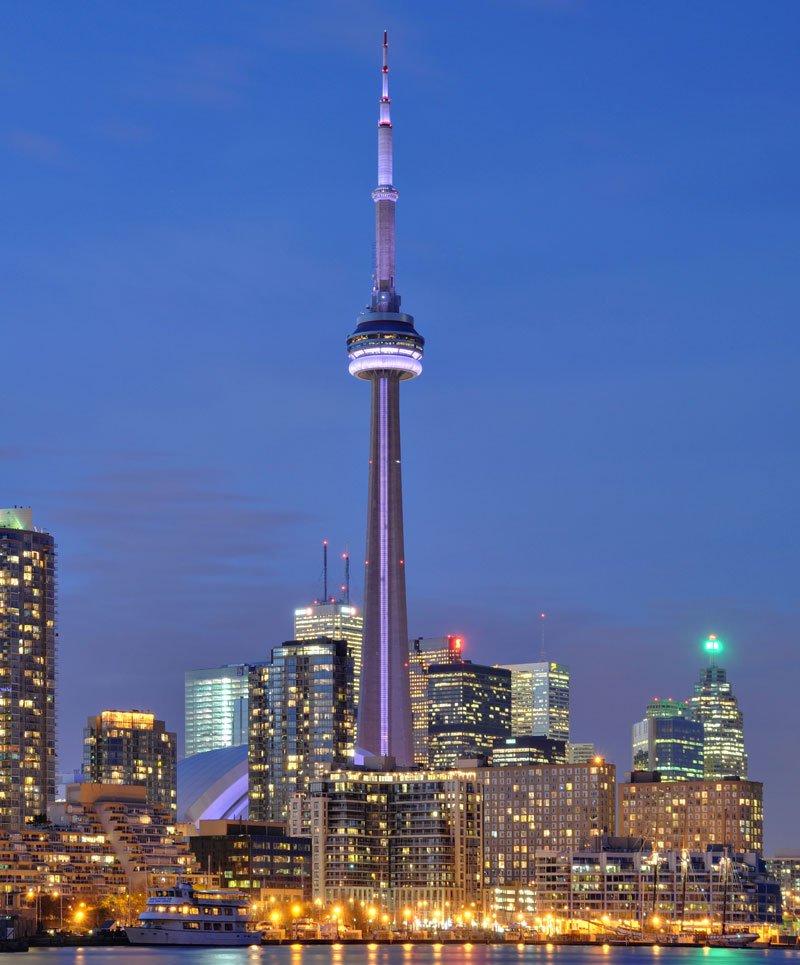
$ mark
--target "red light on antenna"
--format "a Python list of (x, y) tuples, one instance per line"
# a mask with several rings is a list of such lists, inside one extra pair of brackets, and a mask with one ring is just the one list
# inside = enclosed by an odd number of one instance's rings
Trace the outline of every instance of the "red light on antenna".
[(327, 540), (323, 540), (322, 543), (323, 546), (327, 546), (328, 545), (328, 541)]

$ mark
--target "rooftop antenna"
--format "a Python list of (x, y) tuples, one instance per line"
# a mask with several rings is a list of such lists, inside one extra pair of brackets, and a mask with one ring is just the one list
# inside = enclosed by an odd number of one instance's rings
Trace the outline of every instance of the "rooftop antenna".
[(539, 614), (540, 624), (540, 631), (541, 653), (541, 661), (545, 663), (545, 629), (546, 613), (542, 612)]
[(350, 601), (350, 559), (348, 550), (346, 549), (342, 556), (344, 563), (345, 582), (342, 588), (344, 595), (344, 603), (349, 605)]
[(323, 552), (323, 593), (322, 598), (323, 602), (328, 602), (328, 540), (322, 540)]

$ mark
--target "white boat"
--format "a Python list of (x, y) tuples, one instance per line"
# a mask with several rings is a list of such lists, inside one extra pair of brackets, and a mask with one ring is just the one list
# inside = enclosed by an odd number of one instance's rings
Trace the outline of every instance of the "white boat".
[(250, 922), (248, 897), (238, 892), (223, 890), (195, 890), (189, 883), (180, 883), (174, 886), (157, 889), (149, 894), (145, 910), (139, 915), (137, 925), (127, 928), (126, 932), (129, 942), (137, 945), (204, 946), (246, 946), (260, 943), (260, 934)]
[(706, 943), (709, 947), (726, 948), (743, 948), (747, 947), (755, 942), (759, 939), (759, 935), (751, 932), (726, 932), (725, 934), (709, 936)]

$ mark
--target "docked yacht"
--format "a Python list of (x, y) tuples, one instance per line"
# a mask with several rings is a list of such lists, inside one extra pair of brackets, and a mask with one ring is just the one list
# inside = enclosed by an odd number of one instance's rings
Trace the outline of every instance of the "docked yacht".
[(145, 910), (139, 916), (137, 925), (127, 928), (126, 933), (130, 943), (138, 945), (203, 946), (244, 946), (260, 943), (260, 934), (250, 922), (248, 897), (238, 892), (223, 890), (195, 890), (189, 883), (180, 883), (174, 886), (157, 889), (149, 894)]

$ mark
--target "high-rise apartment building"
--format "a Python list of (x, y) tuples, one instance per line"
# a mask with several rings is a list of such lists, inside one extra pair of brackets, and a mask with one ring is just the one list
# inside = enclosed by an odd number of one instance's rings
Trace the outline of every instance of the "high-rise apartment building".
[(83, 774), (85, 781), (93, 784), (145, 786), (147, 803), (162, 806), (173, 819), (177, 812), (177, 734), (166, 730), (166, 724), (149, 712), (106, 710), (97, 715), (89, 717), (84, 732), (84, 751)]
[(250, 817), (255, 820), (285, 820), (292, 795), (305, 790), (309, 781), (318, 776), (326, 765), (353, 763), (355, 724), (352, 687), (353, 662), (346, 640), (319, 639), (306, 641), (289, 641), (273, 649), (269, 667), (254, 671), (254, 686), (251, 692), (250, 764)]
[(564, 850), (594, 845), (615, 827), (616, 770), (613, 764), (599, 760), (585, 764), (532, 765), (483, 768), (479, 770), (483, 793), (484, 849), (483, 883), (496, 907), (526, 907), (525, 891), (530, 889), (534, 874), (534, 855), (537, 849)]
[(654, 775), (641, 773), (632, 775), (633, 780), (620, 785), (619, 800), (619, 835), (640, 838), (652, 843), (656, 850), (703, 850), (710, 845), (721, 845), (737, 852), (761, 852), (763, 848), (763, 785), (759, 782), (738, 779), (722, 780), (661, 781)]
[(56, 768), (55, 701), (56, 623), (56, 552), (54, 539), (50, 534), (34, 528), (30, 508), (0, 509), (0, 829), (20, 828), (44, 814), (55, 797)]
[(674, 700), (656, 698), (648, 705), (645, 718), (633, 725), (632, 755), (634, 771), (658, 771), (664, 780), (695, 780), (704, 778), (704, 728), (702, 723), (689, 717), (686, 703)]
[(615, 823), (615, 766), (602, 762), (584, 765), (542, 765), (377, 772), (334, 770), (309, 784), (308, 794), (295, 796), (290, 806), (289, 834), (312, 837), (312, 896), (358, 910), (365, 903), (378, 905), (399, 916), (408, 908), (415, 919), (434, 927), (450, 918), (485, 915), (495, 908), (514, 906), (523, 892), (531, 890), (536, 848), (559, 850), (596, 843)]
[(463, 655), (463, 638), (455, 636), (446, 636), (431, 638), (419, 638), (409, 641), (409, 654), (408, 658), (414, 749), (414, 764), (428, 768), (429, 760), (428, 733), (430, 718), (430, 710), (428, 702), (428, 668), (432, 665), (444, 665), (461, 662)]
[(244, 664), (228, 664), (220, 667), (185, 671), (185, 756), (247, 743), (249, 665)]
[(694, 693), (687, 702), (691, 716), (704, 725), (704, 771), (706, 779), (715, 780), (730, 777), (746, 778), (748, 773), (748, 759), (745, 749), (743, 716), (724, 669), (717, 664), (724, 645), (714, 634), (704, 642), (704, 648), (709, 658), (709, 665), (702, 669), (699, 680), (694, 687)]
[(424, 340), (414, 328), (414, 318), (401, 310), (395, 275), (395, 207), (398, 194), (393, 184), (392, 127), (390, 116), (388, 42), (384, 34), (382, 81), (378, 135), (378, 185), (372, 193), (376, 216), (375, 270), (370, 305), (358, 318), (357, 327), (347, 341), (350, 374), (371, 384), (371, 414), (364, 609), (364, 637), (358, 721), (358, 747), (365, 757), (393, 757), (401, 767), (413, 763), (413, 739), (407, 661), (408, 646), (401, 466), (399, 393), (400, 383), (421, 375)]
[(552, 661), (543, 661), (535, 663), (504, 665), (512, 674), (512, 732), (514, 736), (529, 734), (568, 742), (570, 730), (570, 671), (566, 666)]
[(404, 909), (412, 909), (415, 917), (441, 922), (452, 915), (479, 908), (482, 834), (480, 785), (475, 771), (410, 771), (406, 772), (334, 771), (311, 784), (307, 798), (294, 798), (289, 825), (291, 835), (310, 835), (312, 842), (312, 895), (325, 903), (338, 901), (357, 912), (369, 903), (382, 906), (402, 921)]
[(459, 759), (490, 754), (495, 741), (510, 734), (511, 674), (507, 669), (479, 665), (463, 660), (458, 663), (434, 665), (428, 667), (429, 743), (430, 768), (441, 769), (454, 767)]
[(359, 608), (349, 603), (336, 601), (314, 603), (308, 606), (294, 609), (294, 639), (298, 641), (314, 640), (320, 637), (326, 637), (330, 639), (343, 639), (347, 642), (353, 662), (352, 686), (354, 697), (354, 705), (357, 712), (360, 689), (364, 620)]

